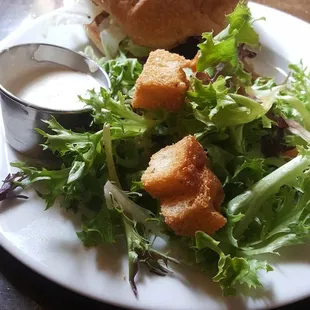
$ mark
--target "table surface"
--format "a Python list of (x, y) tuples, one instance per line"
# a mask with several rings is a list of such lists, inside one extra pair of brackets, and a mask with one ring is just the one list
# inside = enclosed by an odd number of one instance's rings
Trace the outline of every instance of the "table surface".
[[(69, 309), (112, 309), (116, 310), (116, 308), (105, 304), (93, 301), (69, 291), (51, 282), (40, 276), (19, 262), (4, 250), (0, 246), (0, 310), (36, 310)], [(0, 0), (0, 40), (16, 29), (23, 20), (29, 15), (38, 16), (57, 8), (77, 1), (75, 0)], [(310, 0), (257, 0), (257, 2), (277, 8), (310, 22)], [(310, 305), (310, 298), (300, 302), (280, 308), (281, 310), (298, 309), (307, 309)]]

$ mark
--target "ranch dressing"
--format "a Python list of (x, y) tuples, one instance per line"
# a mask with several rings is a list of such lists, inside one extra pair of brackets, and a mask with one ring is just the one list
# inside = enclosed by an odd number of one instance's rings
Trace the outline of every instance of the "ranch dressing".
[(84, 108), (85, 104), (79, 100), (78, 96), (87, 97), (87, 91), (91, 89), (100, 90), (100, 85), (92, 76), (69, 68), (58, 64), (46, 63), (29, 68), (12, 81), (7, 83), (9, 87), (8, 90), (14, 95), (37, 107), (56, 110), (66, 111), (79, 110)]

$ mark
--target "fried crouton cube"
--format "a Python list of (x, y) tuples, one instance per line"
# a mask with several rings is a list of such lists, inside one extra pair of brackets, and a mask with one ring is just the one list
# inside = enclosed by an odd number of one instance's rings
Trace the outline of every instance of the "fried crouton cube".
[(189, 65), (189, 61), (182, 56), (163, 50), (155, 50), (157, 51), (151, 52), (141, 74), (137, 80), (132, 104), (133, 108), (140, 108), (154, 110), (161, 108), (171, 112), (178, 112), (184, 102), (186, 93), (189, 87), (189, 83), (183, 70), (183, 68)]
[(199, 173), (205, 167), (207, 159), (205, 151), (198, 141), (192, 136), (187, 136), (175, 144), (163, 148), (152, 156), (148, 167), (142, 177), (142, 182), (146, 191), (154, 197), (159, 198), (170, 196), (183, 195), (198, 188), (200, 182)]
[(173, 145), (165, 147), (153, 155), (150, 161), (149, 166), (142, 177), (142, 182), (146, 191), (154, 197), (159, 198), (161, 206), (161, 211), (166, 223), (179, 235), (186, 236), (191, 236), (195, 235), (196, 231), (203, 231), (208, 234), (212, 234), (226, 224), (226, 219), (219, 211), (224, 198), (224, 192), (220, 181), (210, 169), (206, 167), (207, 159), (206, 154), (197, 140), (192, 136), (187, 136), (180, 141)]
[(221, 203), (223, 202), (224, 195), (221, 183), (213, 173), (206, 167), (201, 175), (202, 181), (197, 193), (184, 198), (179, 196), (172, 198), (165, 199), (161, 201), (161, 211), (166, 223), (174, 230), (177, 235), (186, 236), (194, 236), (197, 231), (202, 231), (210, 235), (211, 235), (226, 224), (226, 220), (224, 216), (219, 213)]

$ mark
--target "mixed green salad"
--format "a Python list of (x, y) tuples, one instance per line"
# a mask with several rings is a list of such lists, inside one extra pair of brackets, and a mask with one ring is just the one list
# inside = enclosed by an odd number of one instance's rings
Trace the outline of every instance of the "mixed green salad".
[[(232, 14), (227, 16), (228, 27), (215, 37), (212, 32), (203, 34), (197, 66), (197, 73), (187, 69), (186, 73), (191, 85), (181, 112), (133, 110), (131, 104), (135, 83), (143, 68), (138, 59), (127, 56), (121, 48), (117, 57), (111, 60), (97, 60), (110, 77), (112, 86), (109, 90), (103, 89), (98, 93), (91, 89), (89, 98), (80, 98), (90, 109), (92, 121), (88, 129), (74, 132), (61, 126), (55, 118), (48, 121), (49, 132), (39, 131), (46, 141), (42, 147), (54, 153), (62, 161), (59, 169), (50, 170), (46, 167), (31, 166), (22, 162), (11, 163), (20, 171), (7, 177), (0, 191), (0, 200), (19, 196), (15, 189), (40, 184), (37, 194), (46, 201), (46, 209), (53, 207), (60, 197), (60, 207), (81, 214), (82, 226), (77, 235), (86, 247), (90, 247), (105, 243), (115, 243), (122, 239), (127, 241), (129, 269), (129, 281), (136, 295), (135, 277), (140, 265), (146, 265), (150, 271), (162, 276), (168, 274), (167, 263), (180, 263), (194, 265), (212, 276), (213, 281), (220, 285), (224, 295), (242, 293), (242, 287), (256, 288), (261, 286), (258, 274), (259, 270), (272, 271), (272, 267), (262, 258), (262, 254), (280, 255), (278, 250), (287, 246), (305, 243), (310, 237), (310, 75), (302, 63), (290, 66), (290, 74), (282, 84), (277, 84), (273, 78), (265, 77), (253, 78), (247, 60), (255, 57), (260, 48), (259, 37), (254, 28), (250, 11), (245, 2), (240, 2)], [(182, 237), (175, 234), (165, 223), (160, 213), (159, 202), (151, 197), (143, 188), (141, 177), (149, 162), (151, 155), (166, 146), (174, 143), (189, 135), (194, 135), (207, 152), (211, 169), (222, 182), (225, 194), (222, 209), (228, 223), (212, 236), (198, 230), (194, 237)], [(154, 247), (154, 238), (161, 238), (179, 247), (180, 251), (164, 253)]]

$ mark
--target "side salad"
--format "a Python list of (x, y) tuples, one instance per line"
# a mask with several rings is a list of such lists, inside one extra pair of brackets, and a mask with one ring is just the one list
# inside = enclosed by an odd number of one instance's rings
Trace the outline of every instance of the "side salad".
[[(40, 184), (37, 194), (46, 201), (46, 209), (52, 208), (61, 197), (60, 207), (81, 214), (82, 224), (77, 236), (88, 247), (117, 242), (121, 239), (127, 240), (130, 285), (136, 295), (138, 291), (134, 280), (140, 265), (145, 265), (152, 272), (162, 276), (168, 274), (167, 263), (181, 263), (193, 265), (212, 275), (212, 279), (220, 285), (224, 295), (234, 295), (242, 292), (242, 287), (256, 288), (261, 286), (258, 273), (261, 269), (268, 272), (273, 270), (266, 260), (262, 260), (262, 254), (279, 255), (279, 248), (304, 243), (310, 239), (310, 114), (310, 71), (301, 64), (290, 65), (290, 74), (282, 84), (277, 84), (273, 78), (261, 77), (253, 78), (247, 60), (255, 57), (260, 47), (259, 38), (253, 27), (254, 22), (247, 4), (241, 1), (233, 12), (227, 16), (228, 26), (215, 37), (212, 32), (203, 34), (196, 60), (196, 70), (185, 69), (190, 86), (180, 111), (176, 113), (160, 110), (133, 109), (131, 104), (137, 79), (144, 68), (138, 59), (129, 57), (121, 48), (115, 60), (95, 59), (109, 75), (112, 86), (110, 90), (101, 89), (100, 93), (90, 90), (88, 99), (80, 98), (91, 110), (92, 122), (87, 131), (74, 132), (65, 128), (54, 119), (48, 120), (49, 132), (39, 131), (46, 141), (42, 147), (54, 153), (62, 161), (59, 169), (51, 170), (47, 167), (32, 166), (20, 161), (10, 164), (20, 171), (6, 178), (0, 191), (0, 201), (14, 197), (25, 198), (15, 191), (17, 187), (24, 188)], [(189, 135), (193, 135), (203, 147), (207, 154), (210, 168), (222, 183), (225, 198), (221, 208), (227, 222), (225, 226), (212, 235), (197, 230), (194, 236), (179, 236), (166, 224), (160, 210), (159, 201), (146, 192), (141, 180), (152, 155), (164, 147), (179, 141)], [(161, 238), (180, 247), (180, 254), (164, 253), (154, 248), (154, 238)], [(94, 57), (89, 47), (86, 52)]]

